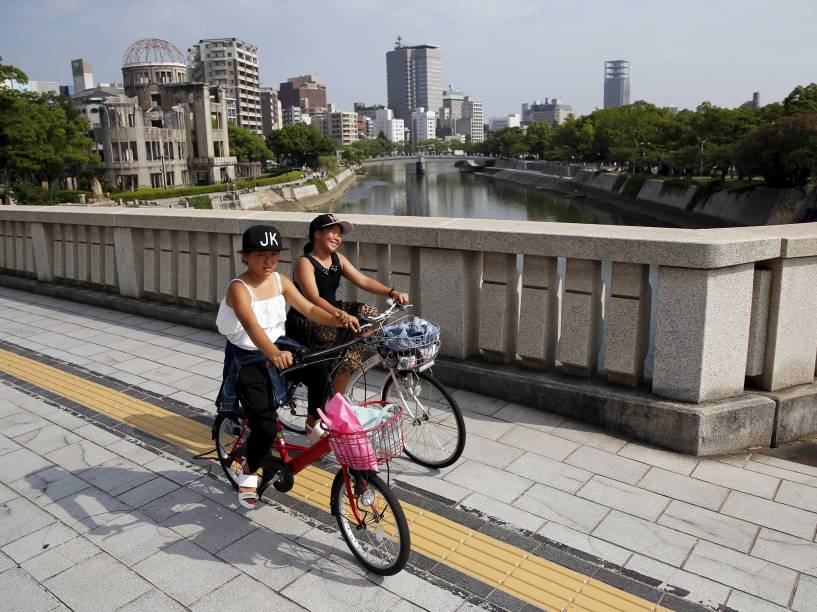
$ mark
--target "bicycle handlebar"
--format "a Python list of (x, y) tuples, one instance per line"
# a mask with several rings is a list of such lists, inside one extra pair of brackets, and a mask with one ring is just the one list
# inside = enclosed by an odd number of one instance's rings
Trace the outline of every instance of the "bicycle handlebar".
[[(365, 341), (367, 335), (359, 335), (347, 341), (319, 351), (311, 352), (306, 352), (306, 349), (299, 349), (293, 352), (293, 365), (287, 368), (280, 370), (280, 374), (285, 375), (286, 373), (298, 370), (341, 352), (355, 345)], [(361, 326), (361, 332), (368, 328), (372, 328), (375, 324), (385, 320), (397, 311), (403, 310), (413, 306), (410, 304), (401, 304), (390, 298), (387, 299), (388, 308), (382, 313), (374, 317), (365, 317), (367, 323)]]

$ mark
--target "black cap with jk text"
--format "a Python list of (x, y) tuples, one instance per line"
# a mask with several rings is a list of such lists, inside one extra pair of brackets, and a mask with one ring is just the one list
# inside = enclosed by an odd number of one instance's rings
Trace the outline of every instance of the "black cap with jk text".
[(281, 235), (277, 228), (271, 225), (254, 225), (245, 230), (242, 237), (242, 247), (240, 252), (259, 251), (266, 250), (277, 251), (286, 250), (281, 246), (282, 240)]

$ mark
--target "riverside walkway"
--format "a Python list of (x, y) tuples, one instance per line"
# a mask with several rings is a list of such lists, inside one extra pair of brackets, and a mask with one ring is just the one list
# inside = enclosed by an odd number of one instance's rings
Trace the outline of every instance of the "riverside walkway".
[(813, 610), (817, 595), (817, 467), (780, 458), (777, 450), (703, 458), (659, 450), (551, 413), (459, 390), (455, 392), (466, 417), (468, 443), (462, 460), (443, 470), (429, 470), (405, 461), (393, 462), (390, 476), (411, 520), (413, 552), (407, 571), (386, 579), (364, 573), (344, 545), (326, 508), (328, 477), (320, 470), (303, 474), (290, 496), (273, 493), (259, 509), (241, 511), (216, 462), (193, 457), (210, 449), (209, 428), (221, 373), (222, 341), (217, 334), (190, 327), (0, 287), (0, 589), (6, 610), (183, 610), (260, 607), (281, 610), (527, 610), (531, 609), (608, 610)]

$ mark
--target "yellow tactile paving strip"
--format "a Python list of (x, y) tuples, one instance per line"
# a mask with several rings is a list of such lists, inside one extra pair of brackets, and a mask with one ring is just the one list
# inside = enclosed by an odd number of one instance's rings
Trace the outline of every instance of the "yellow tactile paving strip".
[[(403, 508), (410, 526), (412, 545), (414, 550), (529, 603), (549, 610), (628, 611), (665, 610), (645, 600), (470, 529), (414, 505), (402, 502)], [(210, 428), (195, 421), (102, 385), (0, 348), (0, 370), (153, 435), (196, 453), (203, 453), (213, 448)], [(329, 492), (334, 475), (313, 466), (299, 473), (290, 495), (329, 512)]]

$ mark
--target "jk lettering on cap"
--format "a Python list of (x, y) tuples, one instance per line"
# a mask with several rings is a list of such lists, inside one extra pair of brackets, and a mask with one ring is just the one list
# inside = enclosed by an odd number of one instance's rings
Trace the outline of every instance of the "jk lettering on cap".
[(264, 238), (259, 242), (260, 246), (264, 247), (273, 246), (278, 246), (279, 244), (277, 238), (277, 234), (272, 232), (268, 231), (264, 233)]

